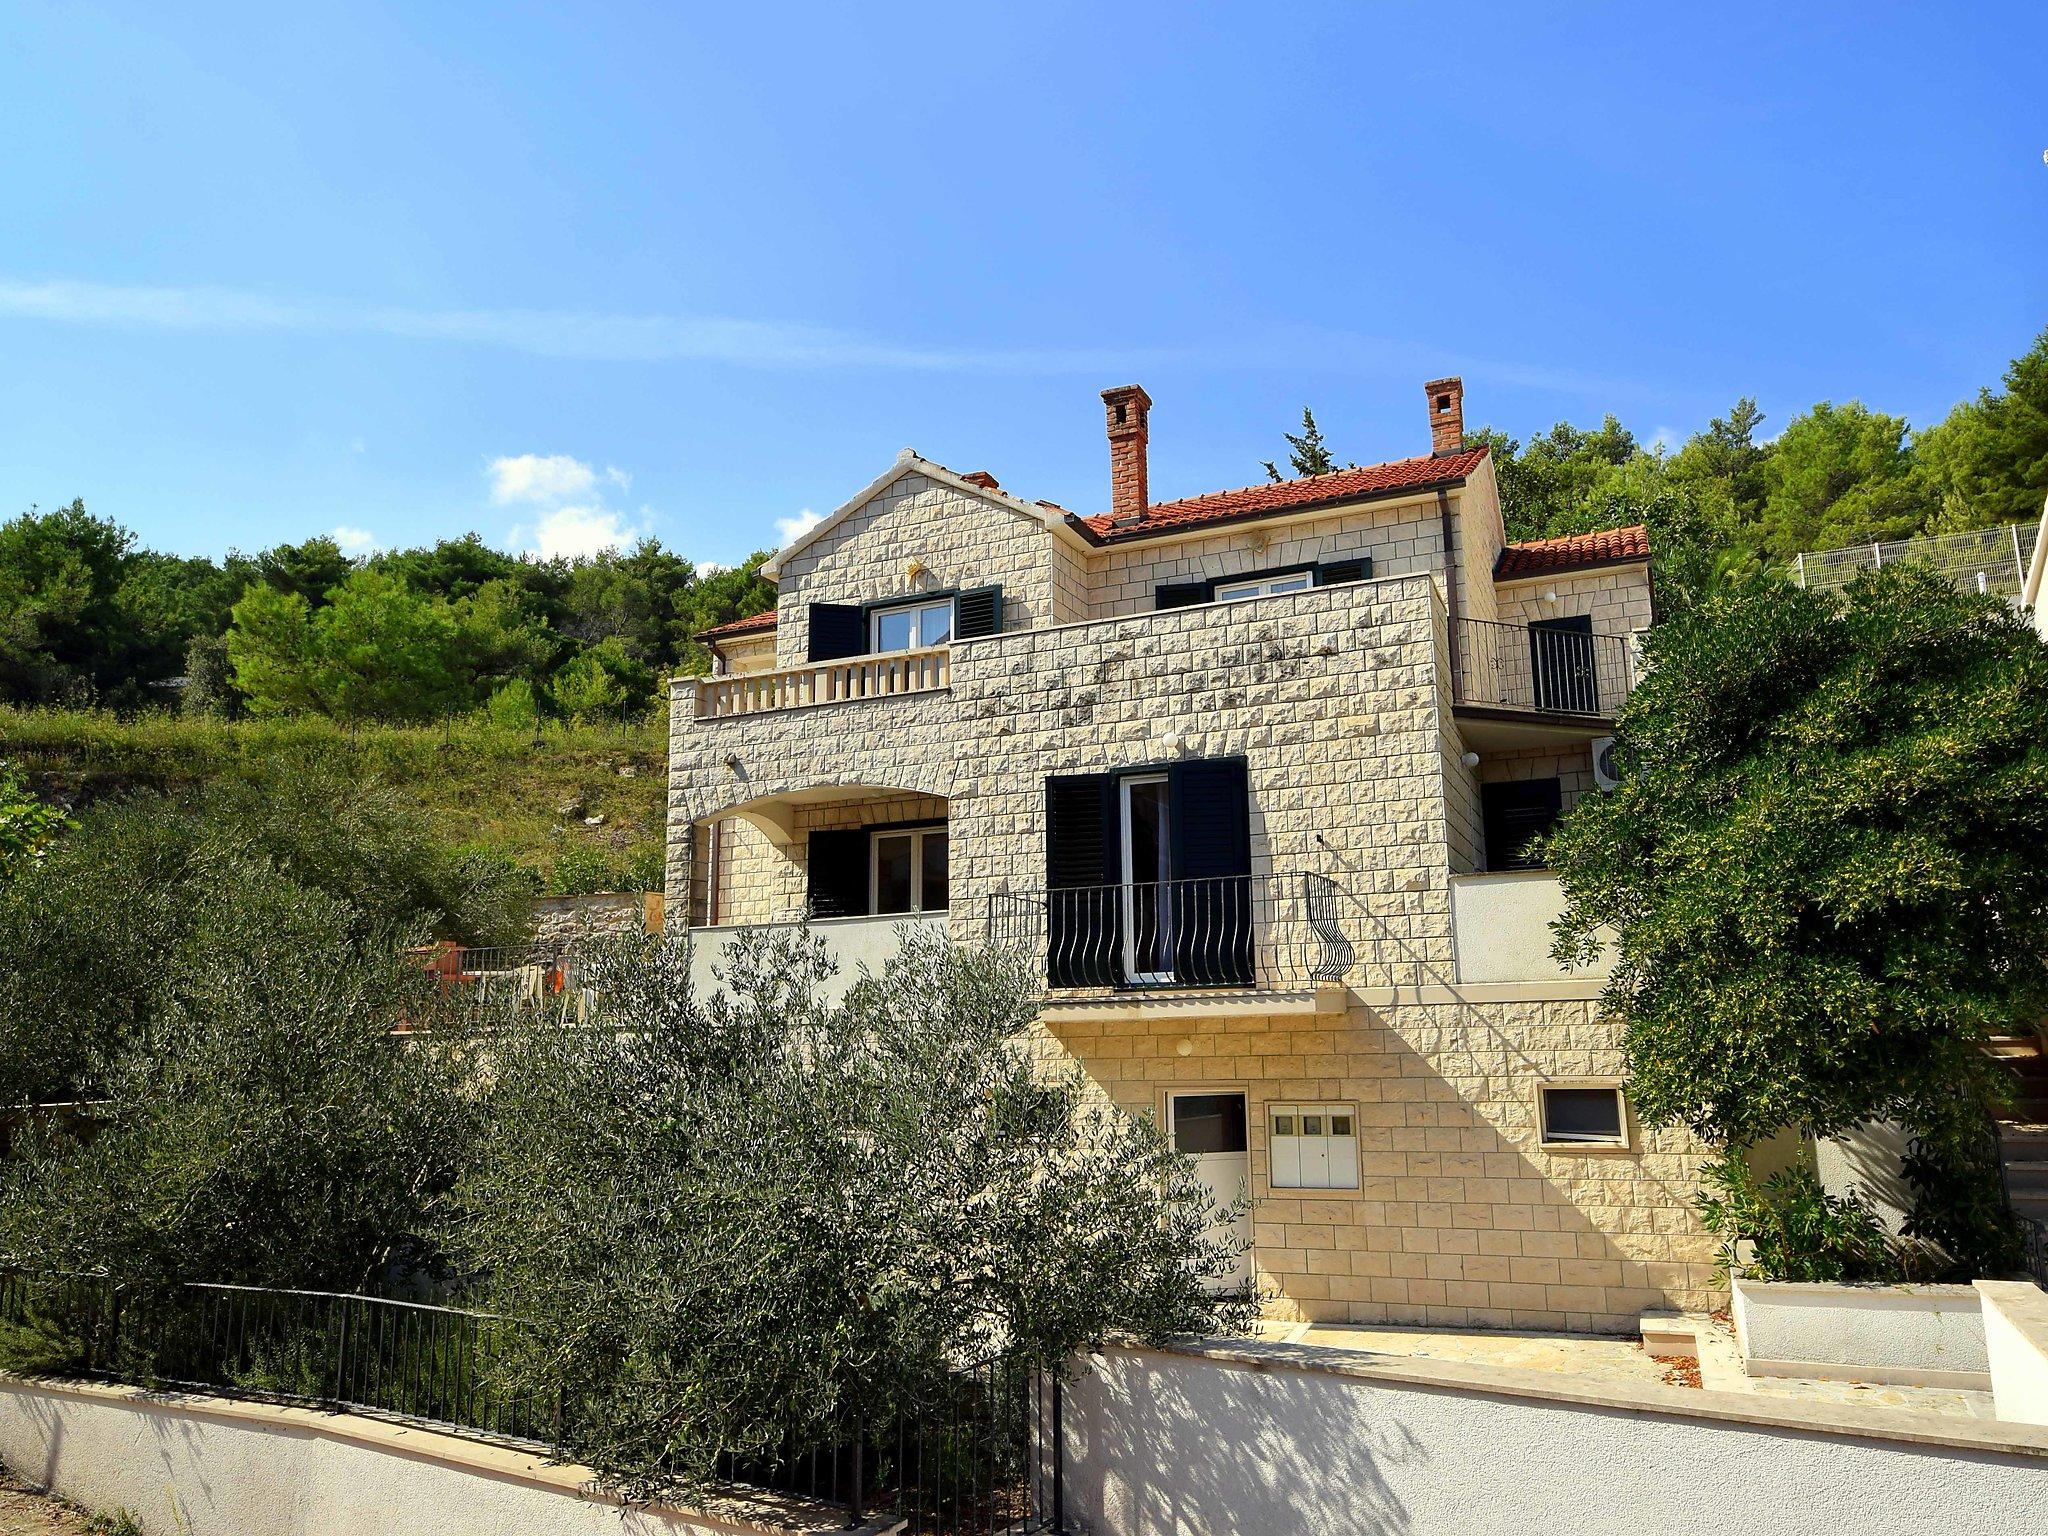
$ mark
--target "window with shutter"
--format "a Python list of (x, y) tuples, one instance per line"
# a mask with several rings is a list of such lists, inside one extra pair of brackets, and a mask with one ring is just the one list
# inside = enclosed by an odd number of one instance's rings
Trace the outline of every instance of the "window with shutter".
[(1250, 986), (1254, 981), (1249, 789), (1247, 759), (1235, 757), (1183, 761), (1169, 766), (1174, 885), (1172, 922), (1175, 980), (1186, 986)]
[(1047, 831), (1046, 881), (1048, 982), (1055, 986), (1109, 986), (1117, 980), (1118, 946), (1116, 780), (1108, 774), (1049, 776), (1046, 781)]
[(809, 833), (807, 848), (807, 915), (814, 919), (867, 916), (870, 892), (870, 832), (864, 828), (838, 830), (820, 830)]
[(1561, 814), (1561, 781), (1553, 777), (1481, 785), (1481, 801), (1488, 868), (1495, 871), (1542, 867), (1529, 844), (1550, 831)]
[(1001, 633), (1003, 623), (1003, 596), (1001, 585), (991, 585), (962, 591), (956, 599), (956, 616), (954, 632), (958, 638), (977, 638)]
[(1326, 562), (1318, 568), (1318, 585), (1331, 585), (1353, 583), (1371, 578), (1374, 563), (1370, 557), (1361, 557), (1356, 559)]
[(863, 654), (867, 648), (867, 627), (862, 606), (811, 602), (808, 606), (808, 659), (815, 663)]

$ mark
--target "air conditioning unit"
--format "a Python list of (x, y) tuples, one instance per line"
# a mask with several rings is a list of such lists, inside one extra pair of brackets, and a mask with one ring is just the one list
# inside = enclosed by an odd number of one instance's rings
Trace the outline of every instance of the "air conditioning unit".
[(1621, 776), (1614, 758), (1615, 739), (1612, 735), (1595, 739), (1591, 744), (1591, 753), (1594, 781), (1602, 792), (1611, 792), (1620, 786)]

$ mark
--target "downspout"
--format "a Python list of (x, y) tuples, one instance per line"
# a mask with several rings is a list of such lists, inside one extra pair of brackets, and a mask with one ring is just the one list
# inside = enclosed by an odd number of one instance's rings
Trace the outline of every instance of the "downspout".
[(718, 911), (720, 899), (722, 836), (723, 819), (711, 821), (707, 835), (707, 891), (705, 927), (718, 926)]
[(1448, 489), (1439, 488), (1436, 493), (1443, 547), (1446, 559), (1446, 604), (1449, 659), (1453, 702), (1457, 701), (1459, 690), (1460, 635), (1459, 630), (1460, 609), (1457, 562), (1453, 552), (1453, 524)]

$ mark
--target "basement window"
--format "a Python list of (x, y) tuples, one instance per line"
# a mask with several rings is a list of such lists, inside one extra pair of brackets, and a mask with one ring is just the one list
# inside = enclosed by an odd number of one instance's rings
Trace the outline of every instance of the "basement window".
[(1619, 1084), (1543, 1084), (1537, 1089), (1541, 1142), (1546, 1147), (1568, 1150), (1628, 1147), (1626, 1104)]
[(1347, 1104), (1278, 1104), (1269, 1107), (1270, 1147), (1270, 1186), (1275, 1189), (1355, 1189), (1359, 1187), (1358, 1144), (1355, 1110)]

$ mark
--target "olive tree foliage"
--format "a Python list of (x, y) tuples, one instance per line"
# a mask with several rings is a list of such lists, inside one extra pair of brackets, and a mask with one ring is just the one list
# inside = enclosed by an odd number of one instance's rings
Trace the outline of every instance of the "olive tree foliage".
[(949, 1372), (997, 1353), (1054, 1366), (1115, 1330), (1154, 1339), (1242, 1323), (1248, 1299), (1210, 1294), (1236, 1259), (1201, 1183), (1154, 1126), (1091, 1100), (1077, 1074), (1036, 1064), (1026, 1042), (1035, 1007), (1028, 968), (1013, 956), (913, 938), (879, 975), (862, 975), (837, 1005), (820, 994), (831, 967), (816, 936), (751, 933), (731, 943), (717, 994), (691, 991), (687, 949), (675, 942), (613, 948), (593, 959), (586, 978), (601, 1009), (592, 1029), (515, 1026), (494, 1042), (489, 1131), (461, 1192), (464, 1219), (448, 1241), (463, 1263), (491, 1277), (491, 1305), (536, 1325), (508, 1368), (521, 1387), (562, 1402), (565, 1450), (634, 1495), (648, 1495), (707, 1476), (715, 1453), (817, 1443), (941, 1393)]
[(1988, 1035), (2031, 1024), (2048, 1005), (2048, 646), (2000, 602), (1959, 592), (1928, 571), (1905, 565), (1863, 575), (1840, 596), (1760, 582), (1672, 619), (1648, 634), (1645, 674), (1616, 724), (1622, 787), (1583, 799), (1550, 841), (1567, 900), (1554, 952), (1567, 964), (1591, 957), (1609, 926), (1619, 937), (1604, 1003), (1624, 1023), (1633, 1102), (1648, 1121), (1679, 1124), (1736, 1153), (1785, 1128), (1824, 1137), (1879, 1118), (1903, 1122), (1917, 1138), (1908, 1166), (1919, 1200), (1909, 1233), (1938, 1241), (1960, 1266), (1996, 1263), (2006, 1235), (1984, 1114), (2005, 1082), (1981, 1047)]
[[(382, 1287), (422, 1267), (477, 1112), (476, 1066), (420, 965), (391, 946), (363, 946), (348, 934), (355, 915), (339, 898), (295, 883), (278, 870), (242, 866), (233, 893), (204, 912), (210, 940), (181, 964), (176, 986), (119, 1038), (98, 1066), (89, 1137), (62, 1122), (32, 1117), (0, 1169), (0, 1264), (49, 1273), (104, 1273), (133, 1297), (162, 1296), (181, 1282), (204, 1281), (351, 1291)], [(56, 1014), (43, 1027), (61, 1031), (66, 1021)]]
[(502, 943), (522, 929), (528, 897), (516, 875), (500, 862), (446, 847), (426, 817), (382, 785), (311, 774), (261, 787), (224, 783), (187, 799), (152, 793), (92, 806), (0, 889), (0, 1105), (93, 1099), (101, 1095), (116, 1062), (224, 965), (251, 964), (260, 975), (293, 975), (307, 938), (297, 923), (254, 922), (256, 914), (289, 908), (265, 894), (288, 888), (331, 926), (317, 933), (317, 953), (369, 962), (429, 938)]

